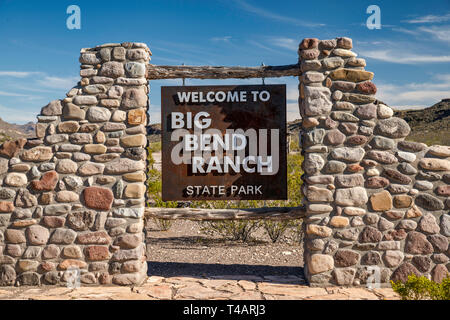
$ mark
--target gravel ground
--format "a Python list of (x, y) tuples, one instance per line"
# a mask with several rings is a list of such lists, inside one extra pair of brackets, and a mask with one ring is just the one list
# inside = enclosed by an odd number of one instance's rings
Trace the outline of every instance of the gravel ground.
[(149, 275), (169, 277), (174, 276), (200, 276), (245, 275), (266, 276), (270, 275), (279, 276), (290, 275), (303, 276), (303, 244), (299, 242), (294, 229), (289, 229), (277, 243), (273, 244), (262, 227), (253, 233), (252, 241), (246, 242), (228, 240), (219, 235), (209, 235), (202, 232), (200, 223), (187, 220), (175, 220), (168, 231), (163, 231), (154, 220), (149, 220), (146, 227), (147, 233), (147, 257), (149, 268)]

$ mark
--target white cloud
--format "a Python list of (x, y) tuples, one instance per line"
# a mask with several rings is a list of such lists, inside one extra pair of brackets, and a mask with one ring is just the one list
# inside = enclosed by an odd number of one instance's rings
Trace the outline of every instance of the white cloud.
[(23, 78), (31, 76), (31, 75), (40, 74), (40, 72), (32, 72), (14, 71), (0, 71), (0, 76), (14, 77), (17, 78)]
[(27, 97), (30, 95), (20, 94), (19, 94), (11, 92), (0, 91), (0, 96), (18, 97)]
[(382, 101), (390, 105), (395, 109), (404, 109), (428, 107), (445, 98), (450, 98), (450, 74), (445, 74), (441, 75), (438, 75), (433, 78), (434, 82), (416, 83), (409, 83), (401, 85), (382, 83), (377, 84), (378, 91), (377, 92), (377, 97)]
[(42, 86), (51, 88), (62, 89), (68, 90), (77, 85), (78, 81), (79, 81), (79, 77), (68, 77), (64, 78), (51, 76), (46, 76), (42, 79), (37, 80), (38, 83)]
[(274, 45), (291, 50), (293, 50), (295, 53), (297, 50), (299, 45), (299, 41), (289, 38), (272, 38), (271, 41)]
[(220, 42), (220, 41), (224, 42), (228, 42), (233, 38), (230, 36), (225, 36), (221, 37), (214, 37), (210, 39), (211, 41)]
[(234, 0), (234, 2), (238, 4), (242, 9), (246, 11), (262, 17), (294, 25), (299, 26), (314, 27), (325, 26), (325, 24), (319, 23), (313, 23), (306, 21), (303, 19), (297, 19), (285, 16), (254, 6), (243, 0)]
[(403, 22), (406, 22), (412, 24), (431, 23), (438, 23), (448, 21), (450, 20), (450, 13), (448, 13), (444, 15), (427, 15), (420, 17), (415, 18), (407, 20), (403, 20)]
[(35, 112), (25, 110), (21, 110), (18, 108), (13, 108), (0, 105), (0, 114), (2, 119), (10, 123), (19, 123), (17, 124), (31, 122), (29, 121), (35, 122), (36, 120), (37, 113)]
[(430, 34), (436, 38), (438, 40), (450, 43), (450, 26), (432, 26), (428, 27), (421, 27), (417, 30)]
[[(435, 55), (419, 54), (400, 52), (401, 49), (393, 50), (388, 49), (386, 50), (362, 50), (360, 53), (362, 56), (378, 60), (395, 63), (406, 64), (432, 63), (450, 62), (450, 55)], [(405, 49), (402, 50), (405, 51)]]

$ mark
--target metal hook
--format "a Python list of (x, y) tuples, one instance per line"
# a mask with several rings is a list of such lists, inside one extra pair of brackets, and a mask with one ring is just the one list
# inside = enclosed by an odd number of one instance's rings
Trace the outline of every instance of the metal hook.
[[(266, 78), (262, 77), (262, 85), (265, 85), (265, 79)], [(261, 67), (264, 67), (265, 65), (263, 61), (261, 64)]]

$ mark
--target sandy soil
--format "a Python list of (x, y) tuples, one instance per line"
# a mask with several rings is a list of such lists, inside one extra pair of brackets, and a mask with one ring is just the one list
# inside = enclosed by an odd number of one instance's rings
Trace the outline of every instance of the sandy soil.
[(149, 275), (169, 277), (182, 275), (193, 276), (250, 275), (258, 276), (277, 275), (290, 275), (303, 276), (303, 245), (299, 241), (294, 229), (289, 229), (277, 243), (273, 243), (261, 227), (253, 233), (253, 240), (249, 242), (235, 241), (226, 239), (219, 235), (209, 235), (201, 231), (201, 224), (195, 221), (181, 220), (175, 220), (168, 231), (162, 231), (154, 220), (149, 220), (146, 227), (147, 235), (147, 259), (149, 263)]

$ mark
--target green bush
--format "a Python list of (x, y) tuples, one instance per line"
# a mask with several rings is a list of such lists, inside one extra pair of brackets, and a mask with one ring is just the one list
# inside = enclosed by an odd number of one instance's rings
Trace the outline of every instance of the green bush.
[(402, 300), (450, 300), (450, 276), (448, 273), (447, 276), (440, 284), (428, 279), (424, 276), (419, 277), (413, 274), (408, 276), (408, 280), (404, 283), (400, 281), (396, 282), (391, 281), (391, 285), (394, 291), (401, 296)]
[(171, 227), (173, 223), (173, 220), (163, 219), (154, 218), (153, 220), (159, 230), (164, 231), (168, 231)]
[(200, 229), (203, 233), (211, 235), (220, 235), (231, 240), (247, 242), (251, 241), (251, 235), (254, 231), (260, 227), (260, 221), (236, 220), (220, 220), (218, 221), (207, 221), (201, 222), (201, 227)]
[(264, 220), (262, 224), (262, 226), (270, 238), (272, 242), (272, 243), (276, 243), (286, 231), (289, 228), (294, 226), (294, 222), (292, 221), (282, 221)]

